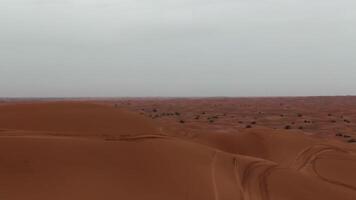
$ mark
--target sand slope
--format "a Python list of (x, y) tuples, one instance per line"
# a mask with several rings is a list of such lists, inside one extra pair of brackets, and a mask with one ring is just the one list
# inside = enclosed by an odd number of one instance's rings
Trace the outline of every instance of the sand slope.
[(159, 125), (136, 114), (113, 107), (84, 103), (58, 103), (25, 104), (0, 106), (0, 176), (0, 199), (25, 200), (130, 199), (158, 200), (162, 199), (223, 200), (275, 200), (356, 199), (356, 177), (354, 171), (356, 167), (355, 145), (307, 136), (292, 132), (278, 131), (265, 128), (226, 133), (201, 133), (190, 139), (177, 138), (161, 134)]

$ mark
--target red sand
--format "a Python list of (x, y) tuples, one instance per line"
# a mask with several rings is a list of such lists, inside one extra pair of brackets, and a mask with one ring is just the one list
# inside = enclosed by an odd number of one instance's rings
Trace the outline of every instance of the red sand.
[[(346, 142), (355, 136), (353, 119), (356, 112), (350, 99), (320, 99), (295, 99), (234, 99), (222, 100), (216, 99), (194, 100), (130, 100), (98, 102), (63, 102), (0, 104), (0, 199), (13, 200), (25, 200), (131, 199), (164, 200), (168, 199), (217, 200), (292, 200), (339, 199), (352, 200), (356, 199), (356, 144)], [(301, 129), (296, 128), (307, 119), (312, 120), (314, 124)], [(328, 118), (336, 119), (342, 114), (350, 123), (339, 120), (335, 123)], [(284, 129), (286, 122), (295, 121), (291, 129)], [(251, 124), (251, 120), (257, 122), (250, 128), (245, 128), (246, 124)], [(342, 133), (342, 137), (336, 135), (335, 128)], [(281, 109), (281, 103), (290, 107)], [(343, 103), (332, 106), (332, 102)], [(200, 118), (194, 119), (199, 112)], [(179, 112), (179, 115), (168, 113)]]

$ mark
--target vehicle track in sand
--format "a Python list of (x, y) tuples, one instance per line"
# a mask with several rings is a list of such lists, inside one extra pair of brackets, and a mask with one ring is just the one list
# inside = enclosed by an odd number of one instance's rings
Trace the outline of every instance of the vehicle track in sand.
[[(277, 165), (274, 163), (262, 160), (260, 161), (254, 161), (248, 164), (245, 168), (242, 173), (241, 179), (241, 185), (243, 193), (243, 199), (246, 200), (258, 200), (256, 199), (265, 200), (269, 200), (270, 198), (267, 181), (270, 174), (276, 169)], [(235, 170), (239, 171), (239, 167), (237, 161), (234, 162), (235, 168)], [(241, 177), (236, 175), (237, 179)]]
[(317, 177), (321, 180), (330, 184), (347, 188), (351, 190), (356, 191), (356, 186), (355, 186), (338, 181), (327, 178), (319, 173), (316, 167), (316, 160), (321, 159), (320, 157), (321, 155), (327, 152), (338, 152), (347, 154), (351, 154), (352, 152), (330, 145), (319, 144), (317, 145), (311, 146), (302, 151), (300, 154), (298, 154), (292, 167), (298, 171), (300, 171), (304, 169), (309, 165), (311, 169), (311, 170), (315, 175)]
[(216, 150), (213, 155), (213, 157), (211, 161), (211, 171), (212, 183), (214, 195), (214, 200), (219, 200), (219, 195), (217, 186), (216, 175), (216, 169), (215, 169), (218, 153)]
[(347, 188), (356, 192), (356, 186), (344, 183), (340, 181), (331, 179), (329, 178), (324, 177), (326, 176), (321, 175), (316, 168), (316, 161), (321, 158), (317, 158), (313, 160), (311, 164), (313, 173), (315, 173), (316, 176), (322, 180), (328, 183), (339, 186)]
[(338, 147), (330, 145), (318, 144), (316, 145), (315, 145), (308, 147), (300, 152), (296, 157), (293, 164), (292, 163), (292, 168), (297, 169), (295, 170), (300, 171), (304, 169), (307, 165), (312, 163), (316, 158), (326, 152), (332, 152), (332, 151), (345, 153), (349, 153), (349, 151), (344, 150)]

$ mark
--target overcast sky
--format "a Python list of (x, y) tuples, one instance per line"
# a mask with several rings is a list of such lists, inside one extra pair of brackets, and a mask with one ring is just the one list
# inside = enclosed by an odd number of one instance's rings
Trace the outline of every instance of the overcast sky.
[(108, 0), (0, 0), (0, 97), (30, 97), (127, 96), (275, 96), (318, 95), (356, 95), (356, 0), (350, 0)]

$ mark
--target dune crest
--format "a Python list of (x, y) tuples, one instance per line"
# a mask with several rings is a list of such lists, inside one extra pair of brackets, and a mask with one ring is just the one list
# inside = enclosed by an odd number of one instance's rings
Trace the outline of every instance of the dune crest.
[(287, 131), (264, 128), (247, 129), (242, 131), (212, 132), (197, 133), (189, 137), (175, 137), (180, 133), (168, 132), (162, 133), (161, 122), (155, 122), (140, 115), (117, 107), (83, 102), (52, 102), (6, 105), (0, 105), (0, 199), (15, 200), (25, 199), (30, 200), (122, 199), (173, 200), (189, 199), (196, 200), (310, 200), (319, 199), (332, 200), (336, 199), (351, 200), (356, 199), (356, 177), (354, 171), (356, 167), (356, 146), (329, 139), (323, 139)]

